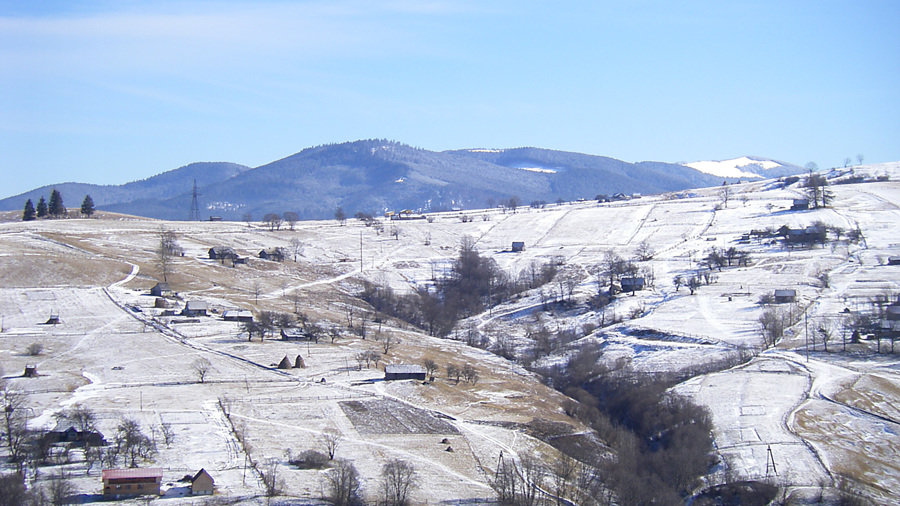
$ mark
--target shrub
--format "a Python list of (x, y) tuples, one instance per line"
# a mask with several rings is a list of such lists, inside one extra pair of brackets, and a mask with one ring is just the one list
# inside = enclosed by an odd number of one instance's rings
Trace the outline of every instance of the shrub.
[(305, 450), (295, 457), (289, 460), (289, 463), (300, 469), (321, 469), (327, 467), (330, 459), (327, 454), (314, 450)]
[(31, 343), (26, 350), (28, 355), (33, 356), (37, 356), (41, 354), (43, 350), (43, 345), (40, 343)]

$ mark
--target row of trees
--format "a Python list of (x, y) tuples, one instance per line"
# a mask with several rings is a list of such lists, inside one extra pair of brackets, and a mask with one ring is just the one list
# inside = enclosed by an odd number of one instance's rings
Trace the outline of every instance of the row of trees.
[[(36, 208), (31, 199), (27, 200), (24, 207), (22, 221), (32, 221), (38, 218), (59, 218), (67, 215), (67, 210), (64, 206), (62, 196), (58, 190), (52, 189), (49, 205), (43, 196), (39, 198)], [(81, 214), (87, 217), (92, 216), (95, 211), (94, 203), (90, 195), (86, 195), (82, 203), (80, 210)]]

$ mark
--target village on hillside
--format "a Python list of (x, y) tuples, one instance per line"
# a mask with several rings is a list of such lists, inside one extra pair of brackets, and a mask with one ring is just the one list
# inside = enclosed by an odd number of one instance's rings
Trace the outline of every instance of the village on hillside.
[(99, 212), (89, 218), (23, 220), (9, 212), (0, 224), (1, 497), (34, 498), (35, 492), (52, 504), (118, 501), (124, 504), (636, 504), (677, 499), (698, 504), (733, 504), (722, 498), (745, 494), (745, 504), (790, 503), (888, 504), (900, 486), (900, 350), (894, 347), (900, 332), (900, 162), (831, 170), (811, 192), (808, 176), (764, 180), (655, 195), (626, 195), (415, 215), (401, 211), (275, 226), (272, 222), (163, 221)]

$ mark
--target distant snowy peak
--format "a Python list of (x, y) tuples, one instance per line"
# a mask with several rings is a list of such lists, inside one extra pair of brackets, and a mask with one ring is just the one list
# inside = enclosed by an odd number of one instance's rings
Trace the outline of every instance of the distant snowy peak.
[(738, 158), (719, 161), (700, 161), (682, 164), (698, 171), (715, 176), (732, 179), (755, 179), (777, 177), (799, 173), (803, 171), (801, 167), (761, 158), (744, 156)]

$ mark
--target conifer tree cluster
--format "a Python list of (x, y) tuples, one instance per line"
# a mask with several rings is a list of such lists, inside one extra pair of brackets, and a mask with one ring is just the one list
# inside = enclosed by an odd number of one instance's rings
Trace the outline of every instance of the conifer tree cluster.
[[(48, 204), (43, 195), (39, 198), (36, 208), (31, 199), (26, 200), (21, 221), (31, 221), (37, 218), (54, 218), (65, 217), (67, 214), (67, 210), (63, 203), (61, 193), (57, 190), (53, 188)], [(95, 211), (94, 203), (90, 195), (86, 195), (81, 205), (80, 211), (83, 216), (88, 217), (92, 216)]]

